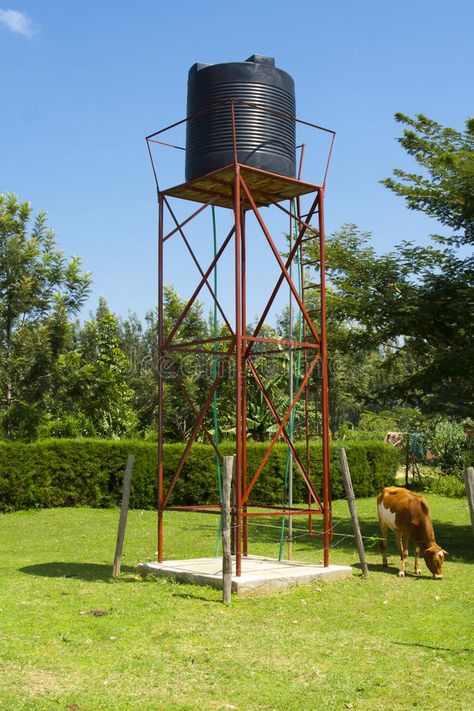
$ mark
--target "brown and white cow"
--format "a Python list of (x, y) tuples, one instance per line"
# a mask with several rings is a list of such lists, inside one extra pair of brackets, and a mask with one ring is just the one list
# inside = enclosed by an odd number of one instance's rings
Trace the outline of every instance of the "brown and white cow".
[(401, 561), (399, 573), (399, 577), (404, 577), (408, 563), (408, 545), (410, 541), (415, 541), (415, 575), (421, 575), (418, 560), (420, 550), (423, 555), (427, 566), (436, 580), (442, 578), (442, 565), (447, 554), (436, 542), (428, 503), (422, 496), (413, 493), (405, 488), (391, 486), (383, 489), (377, 498), (377, 505), (379, 521), (382, 537), (380, 545), (384, 566), (388, 566), (387, 555), (387, 532), (388, 528), (394, 531), (397, 545), (400, 552)]

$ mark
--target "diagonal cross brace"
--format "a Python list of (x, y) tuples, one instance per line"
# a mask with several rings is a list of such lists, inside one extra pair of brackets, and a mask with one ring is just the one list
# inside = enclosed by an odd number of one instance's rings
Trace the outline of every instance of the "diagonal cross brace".
[[(299, 456), (296, 451), (293, 443), (287, 433), (285, 427), (282, 430), (282, 435), (284, 439), (291, 451), (294, 459), (313, 499), (319, 506), (322, 512), (322, 505), (320, 500), (305, 469), (304, 468)], [(249, 366), (269, 408), (278, 425), (281, 425), (281, 420), (265, 388), (262, 380), (250, 358), (248, 360)]]
[(165, 349), (170, 344), (173, 338), (183, 321), (197, 297), (224, 251), (231, 239), (235, 231), (235, 226), (233, 226), (227, 236), (198, 285), (193, 294), (185, 306), (182, 312), (168, 335), (168, 336), (164, 345)]
[[(178, 374), (174, 368), (171, 369), (175, 376), (175, 379), (185, 399), (196, 417), (199, 417), (199, 412), (188, 393), (184, 384), (182, 377)], [(222, 464), (223, 457), (218, 448), (216, 444), (214, 439), (206, 427), (203, 427), (204, 434), (214, 449), (216, 454)]]
[[(271, 307), (283, 281), (284, 277), (283, 272), (279, 277), (273, 291), (256, 327), (253, 336), (257, 337), (264, 323), (266, 317)], [(286, 265), (286, 269), (290, 266), (306, 232), (306, 227), (302, 227), (287, 258)], [(319, 192), (314, 200), (307, 217), (308, 222), (310, 221), (319, 203)], [(248, 357), (253, 347), (253, 343), (250, 343), (245, 352), (245, 357)]]
[(190, 450), (204, 419), (218, 385), (223, 375), (225, 365), (235, 347), (235, 343), (232, 343), (222, 360), (219, 366), (216, 377), (212, 384), (211, 388), (204, 404), (194, 425), (187, 443), (166, 493), (161, 503), (160, 501), (161, 511), (165, 508), (174, 489), (177, 480), (188, 457)]
[(306, 386), (317, 362), (319, 359), (319, 352), (312, 362), (300, 385), (300, 386), (294, 398), (282, 420), (277, 431), (274, 436), (260, 464), (244, 494), (242, 501), (242, 505), (245, 505), (254, 486), (273, 449), (283, 430), (287, 422), (296, 403), (299, 399), (303, 390)]
[(276, 259), (284, 276), (303, 315), (308, 324), (311, 333), (317, 342), (319, 342), (319, 336), (294, 283), (284, 263), (262, 218), (254, 200), (242, 177), (240, 177), (240, 181), (250, 203), (253, 211)]
[(182, 227), (186, 222), (180, 225), (165, 195), (164, 200), (167, 207), (188, 250), (202, 278), (205, 278), (205, 283), (221, 315), (221, 316), (232, 334), (232, 328), (226, 316), (214, 291), (206, 278), (197, 258), (183, 231)]
[(275, 203), (275, 206), (283, 212), (294, 220), (298, 224), (313, 233), (313, 236), (306, 238), (308, 240), (312, 238), (316, 238), (317, 234), (317, 228), (311, 225), (296, 214), (292, 213), (286, 208), (282, 205)]
[[(167, 240), (192, 220), (210, 205), (214, 205), (215, 199), (212, 199), (204, 204), (189, 216), (182, 223), (178, 223), (173, 214), (174, 222), (175, 220), (176, 227), (163, 237), (163, 242), (167, 241)], [(171, 214), (172, 212), (168, 201), (165, 195), (163, 194), (164, 200)]]

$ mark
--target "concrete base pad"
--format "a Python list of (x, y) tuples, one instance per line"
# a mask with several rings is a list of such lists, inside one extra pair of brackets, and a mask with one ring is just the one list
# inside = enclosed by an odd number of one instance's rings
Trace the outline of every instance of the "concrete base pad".
[[(352, 576), (352, 568), (348, 566), (333, 565), (325, 567), (320, 564), (311, 564), (292, 561), (280, 561), (259, 556), (242, 557), (242, 573), (240, 577), (235, 577), (235, 558), (233, 562), (232, 592), (240, 596), (246, 596), (252, 594), (266, 594), (280, 591), (293, 586), (308, 584), (314, 581), (332, 581), (345, 579)], [(222, 588), (222, 558), (204, 558), (195, 559), (168, 561), (161, 563), (143, 563), (138, 566), (138, 572), (142, 575), (152, 575), (170, 577), (181, 582), (192, 583), (199, 585), (207, 585), (218, 588)]]

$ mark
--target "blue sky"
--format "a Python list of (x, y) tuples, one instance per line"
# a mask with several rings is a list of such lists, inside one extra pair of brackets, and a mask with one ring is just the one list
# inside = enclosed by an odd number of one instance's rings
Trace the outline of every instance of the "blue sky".
[[(297, 3), (240, 0), (236, 5), (208, 0), (167, 3), (149, 0), (92, 2), (85, 0), (17, 2), (5, 0), (0, 8), (0, 82), (2, 105), (0, 116), (0, 191), (12, 191), (31, 201), (35, 210), (45, 209), (66, 254), (82, 256), (84, 268), (93, 272), (94, 288), (83, 315), (95, 307), (99, 295), (104, 295), (113, 311), (123, 316), (135, 310), (141, 318), (156, 301), (156, 213), (153, 181), (143, 136), (185, 116), (187, 71), (196, 60), (212, 63), (243, 60), (253, 53), (275, 56), (277, 65), (295, 78), (298, 116), (338, 131), (325, 208), (328, 231), (348, 221), (372, 232), (375, 249), (387, 250), (404, 238), (426, 244), (428, 234), (438, 229), (435, 222), (406, 209), (402, 201), (377, 183), (395, 167), (414, 167), (395, 140), (401, 129), (392, 119), (395, 112), (424, 113), (444, 124), (461, 129), (472, 110), (474, 5), (467, 1), (353, 2), (338, 0), (326, 4), (301, 0)], [(191, 266), (171, 250), (169, 279), (185, 295), (196, 278)], [(250, 290), (252, 315), (256, 315), (271, 285), (272, 269), (261, 269), (259, 283)], [(185, 166), (168, 164), (167, 158), (161, 164), (161, 183), (168, 186)], [(199, 239), (211, 240), (211, 228), (204, 225)], [(225, 291), (228, 274), (225, 270), (220, 274), (221, 291)], [(312, 182), (318, 182), (319, 176), (305, 175)]]

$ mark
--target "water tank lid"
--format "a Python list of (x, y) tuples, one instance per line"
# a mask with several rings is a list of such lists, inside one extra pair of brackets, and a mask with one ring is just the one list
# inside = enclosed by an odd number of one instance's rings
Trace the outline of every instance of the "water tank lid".
[[(275, 68), (275, 59), (272, 57), (257, 54), (253, 54), (244, 61), (247, 63), (251, 63), (264, 65)], [(189, 74), (193, 73), (214, 65), (209, 63), (198, 62), (190, 67)]]
[(204, 63), (198, 62), (191, 66), (189, 73), (197, 71), (199, 71), (206, 68), (210, 66), (212, 66), (212, 64), (208, 63)]
[(256, 54), (254, 54), (244, 61), (251, 62), (260, 64), (264, 64), (270, 66), (275, 67), (275, 59), (272, 57)]

